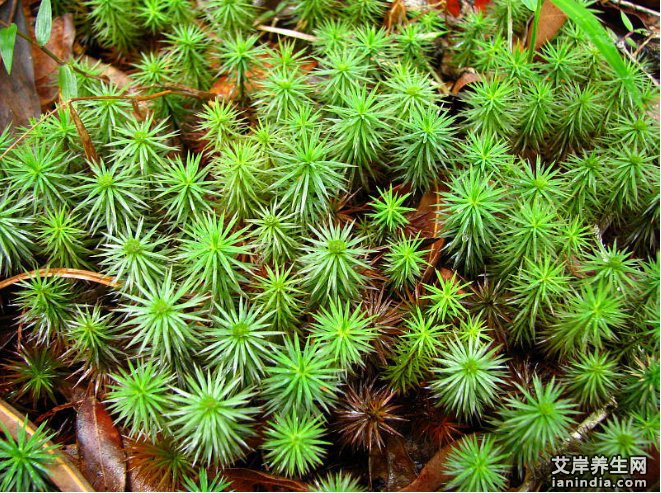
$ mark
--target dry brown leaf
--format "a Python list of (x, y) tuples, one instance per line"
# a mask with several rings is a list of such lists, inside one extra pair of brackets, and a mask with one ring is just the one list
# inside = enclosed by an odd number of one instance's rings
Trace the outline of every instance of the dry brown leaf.
[[(221, 75), (212, 86), (209, 92), (225, 100), (231, 100), (238, 96), (235, 84), (227, 75)], [(250, 94), (261, 88), (261, 81), (267, 76), (270, 66), (268, 63), (264, 63), (263, 68), (257, 69), (249, 70), (246, 75), (247, 82), (246, 87), (246, 92)], [(310, 73), (317, 65), (316, 59), (301, 64), (300, 69), (303, 73)]]
[[(61, 491), (89, 492), (94, 491), (91, 486), (83, 476), (66, 457), (64, 454), (56, 450), (49, 452), (55, 457), (55, 461), (52, 465), (48, 466), (48, 472), (51, 482)], [(8, 430), (13, 437), (16, 437), (17, 428), (25, 423), (25, 416), (22, 415), (6, 402), (0, 399), (0, 421)], [(30, 421), (25, 428), (27, 434), (31, 436), (37, 428)], [(47, 442), (47, 446), (53, 443)]]
[(414, 214), (415, 219), (422, 236), (426, 238), (437, 238), (438, 228), (436, 219), (437, 205), (439, 200), (440, 188), (436, 185), (433, 189), (424, 193), (421, 198)]
[(128, 477), (128, 490), (135, 492), (155, 492), (162, 491), (163, 487), (159, 487), (157, 483), (139, 472), (137, 469), (131, 467), (131, 460), (129, 457), (129, 466), (127, 471)]
[(427, 192), (423, 195), (417, 208), (416, 215), (419, 214), (425, 218), (425, 225), (422, 229), (422, 234), (427, 238), (435, 239), (431, 246), (428, 258), (428, 266), (422, 276), (421, 282), (427, 282), (431, 277), (440, 258), (445, 241), (441, 236), (442, 223), (438, 219), (437, 215), (438, 209), (438, 205), (441, 201), (441, 196), (442, 190), (439, 184), (431, 191)]
[(133, 84), (131, 77), (124, 72), (111, 65), (100, 62), (96, 59), (89, 56), (84, 56), (83, 59), (92, 66), (99, 66), (102, 70), (100, 75), (104, 77), (121, 89), (127, 88)]
[[(221, 75), (211, 87), (210, 92), (225, 100), (231, 100), (239, 96), (239, 93), (235, 84), (227, 75)], [(247, 82), (245, 88), (246, 93), (250, 94), (257, 90), (261, 87), (260, 82), (265, 74), (264, 70), (258, 69), (255, 69), (247, 71), (246, 76)]]
[(457, 442), (455, 441), (439, 450), (426, 464), (416, 479), (399, 491), (403, 492), (430, 491), (438, 491), (451, 478), (446, 474), (445, 469), (447, 458), (450, 453), (456, 446)]
[(481, 79), (480, 75), (470, 69), (463, 72), (460, 77), (456, 80), (452, 86), (451, 91), (452, 95), (457, 95), (464, 87), (468, 85), (476, 82)]
[(231, 482), (231, 490), (242, 492), (257, 491), (285, 491), (300, 492), (309, 491), (308, 486), (304, 483), (295, 480), (268, 474), (260, 471), (244, 468), (230, 468), (222, 470), (222, 475)]
[(415, 464), (408, 453), (403, 439), (399, 437), (391, 435), (386, 435), (386, 445), (383, 450), (373, 449), (371, 453), (371, 461), (372, 465), (371, 472), (372, 479), (377, 478), (384, 482), (384, 491), (395, 491), (412, 482), (416, 476), (416, 469)]
[[(537, 50), (556, 35), (563, 25), (567, 18), (565, 14), (549, 0), (545, 0), (542, 6), (535, 43), (535, 50)], [(526, 46), (528, 47), (530, 42), (531, 36), (532, 23), (530, 24), (526, 38)]]
[[(4, 64), (0, 62), (0, 133), (10, 122), (15, 126), (27, 125), (30, 118), (39, 116), (40, 112), (39, 99), (35, 87), (33, 63), (31, 53), (31, 45), (25, 40), (17, 36), (15, 43), (11, 75), (7, 75)], [(16, 12), (15, 19), (19, 31), (28, 32), (25, 16), (19, 2)], [(0, 20), (4, 21), (10, 17), (11, 13), (12, 1), (0, 6)], [(0, 28), (5, 27), (0, 24)]]
[(120, 434), (103, 404), (92, 397), (85, 399), (78, 411), (76, 422), (76, 435), (78, 442), (81, 459), (81, 470), (88, 479), (96, 491), (125, 491), (127, 475), (126, 459)]
[(457, 18), (461, 16), (462, 4), (462, 0), (448, 0), (445, 7), (445, 11), (450, 15)]
[(227, 76), (223, 75), (218, 78), (215, 82), (210, 89), (210, 92), (217, 95), (222, 99), (226, 100), (230, 100), (234, 98), (236, 94), (235, 85), (229, 81)]

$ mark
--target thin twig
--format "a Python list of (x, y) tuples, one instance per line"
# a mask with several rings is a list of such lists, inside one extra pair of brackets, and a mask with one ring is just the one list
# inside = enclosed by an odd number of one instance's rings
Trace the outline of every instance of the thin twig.
[(569, 445), (573, 442), (580, 442), (584, 440), (587, 434), (608, 417), (609, 413), (608, 408), (606, 407), (591, 413), (575, 430), (566, 441), (566, 445)]
[(621, 50), (631, 61), (637, 65), (640, 69), (652, 82), (655, 86), (659, 87), (659, 81), (656, 80), (652, 75), (648, 73), (640, 63), (640, 61), (635, 58), (626, 48), (621, 49)]
[(130, 95), (126, 94), (122, 95), (87, 96), (76, 97), (72, 98), (65, 103), (69, 102), (88, 101), (93, 101), (97, 100), (101, 101), (106, 100), (116, 100), (139, 101), (146, 101), (169, 95), (173, 94), (175, 92), (171, 90), (165, 90), (149, 95)]
[(19, 318), (19, 321), (17, 329), (17, 351), (21, 351), (23, 346), (22, 345), (23, 336), (22, 338), (23, 331), (23, 325), (24, 317), (27, 309), (23, 309)]
[(203, 100), (213, 99), (218, 97), (218, 95), (214, 93), (206, 91), (202, 91), (178, 84), (165, 84), (163, 85), (139, 86), (133, 88), (138, 91), (146, 91), (154, 89), (169, 90), (176, 94), (192, 97)]
[(643, 6), (632, 3), (626, 0), (601, 0), (601, 4), (611, 4), (638, 12), (657, 17), (661, 17), (661, 13), (650, 9)]
[(0, 156), (0, 160), (1, 160), (23, 141), (34, 129), (45, 121), (49, 117), (56, 112), (60, 108), (57, 107), (42, 115), (38, 121), (36, 122), (28, 129), (6, 149)]
[(145, 95), (118, 95), (96, 96), (88, 96), (71, 98), (68, 102), (103, 100), (124, 100), (140, 102), (148, 101), (170, 95), (181, 95), (206, 100), (218, 97), (212, 93), (203, 93), (204, 97), (196, 93), (173, 89), (166, 89), (153, 94)]
[(304, 40), (310, 42), (314, 42), (319, 39), (315, 36), (297, 31), (293, 30), (274, 27), (262, 24), (257, 26), (257, 29), (262, 31), (267, 32), (273, 33)]
[(40, 424), (42, 422), (46, 419), (52, 416), (61, 411), (77, 406), (82, 403), (82, 399), (77, 401), (73, 401), (60, 405), (53, 407), (53, 408), (37, 417), (35, 421), (36, 424)]
[(650, 33), (642, 43), (638, 46), (636, 50), (633, 54), (634, 58), (637, 58), (640, 53), (642, 50), (651, 40), (659, 37), (659, 33)]
[(12, 0), (12, 4), (11, 6), (9, 18), (9, 22), (13, 22), (15, 18), (17, 10), (18, 4), (18, 0)]
[[(609, 408), (614, 402), (590, 414), (564, 441), (562, 449), (566, 450), (576, 443), (581, 443), (591, 431), (607, 418), (610, 413)], [(535, 482), (536, 472), (548, 465), (546, 463), (535, 469), (527, 471), (526, 478), (523, 483), (516, 491), (522, 492), (535, 491)]]
[(58, 277), (82, 280), (93, 282), (115, 288), (119, 286), (119, 282), (115, 278), (90, 271), (80, 269), (60, 268), (43, 268), (19, 274), (0, 282), (0, 290), (8, 287), (24, 280), (34, 277)]

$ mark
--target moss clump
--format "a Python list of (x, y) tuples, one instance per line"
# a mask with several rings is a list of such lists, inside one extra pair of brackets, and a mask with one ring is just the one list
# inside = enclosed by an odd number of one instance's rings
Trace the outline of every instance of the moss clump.
[[(22, 334), (0, 348), (9, 400), (36, 419), (75, 384), (104, 402), (122, 433), (131, 438), (136, 467), (165, 489), (218, 490), (229, 487), (220, 469), (254, 467), (307, 482), (322, 491), (361, 490), (368, 474), (338, 472), (389, 447), (392, 440), (454, 439), (448, 459), (449, 489), (516, 489), (519, 472), (532, 473), (548, 456), (560, 452), (584, 414), (607, 406), (611, 416), (584, 442), (585, 451), (641, 455), (657, 440), (651, 423), (659, 410), (658, 120), (650, 117), (652, 87), (642, 64), (627, 60), (623, 79), (572, 20), (533, 56), (511, 40), (524, 31), (528, 14), (520, 1), (498, 0), (488, 9), (451, 20), (434, 10), (391, 15), (392, 2), (296, 0), (271, 12), (248, 0), (91, 1), (58, 3), (58, 13), (71, 8), (86, 28), (82, 40), (89, 50), (132, 65), (133, 84), (127, 89), (98, 78), (100, 67), (72, 60), (81, 100), (56, 102), (54, 112), (30, 129), (9, 129), (0, 139), (0, 274), (3, 278), (41, 268), (2, 293), (1, 308)], [(0, 439), (0, 471), (10, 471), (1, 487), (44, 489), (38, 438)], [(101, 273), (105, 288), (80, 280), (62, 278), (62, 267)], [(480, 79), (449, 95), (445, 83), (470, 66)], [(81, 122), (91, 140), (84, 146), (77, 133)], [(18, 446), (28, 450), (20, 461), (13, 454)], [(77, 127), (68, 106), (81, 117)]]

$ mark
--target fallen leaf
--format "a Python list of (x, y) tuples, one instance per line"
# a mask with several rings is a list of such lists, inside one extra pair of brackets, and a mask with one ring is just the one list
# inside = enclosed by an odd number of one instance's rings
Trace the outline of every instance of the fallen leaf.
[[(13, 60), (11, 76), (7, 74), (4, 66), (0, 63), (0, 133), (10, 122), (15, 126), (27, 125), (30, 118), (39, 116), (40, 112), (39, 98), (35, 86), (34, 74), (30, 43), (17, 36), (13, 54)], [(19, 31), (27, 32), (27, 25), (23, 10), (19, 2), (16, 12), (15, 19)], [(0, 6), (0, 19), (8, 19), (13, 2), (8, 2)]]
[(231, 489), (239, 492), (262, 491), (291, 491), (300, 492), (309, 491), (308, 485), (295, 480), (268, 474), (260, 471), (244, 468), (229, 468), (222, 471), (222, 475), (231, 482)]
[(416, 217), (423, 221), (420, 228), (422, 235), (426, 238), (433, 240), (427, 260), (428, 265), (422, 276), (421, 281), (426, 282), (430, 279), (440, 258), (445, 241), (441, 234), (442, 223), (438, 219), (438, 204), (440, 203), (442, 190), (441, 185), (437, 185), (434, 189), (425, 193), (422, 197), (416, 211)]
[(485, 11), (488, 7), (491, 2), (491, 0), (474, 0), (473, 4), (476, 10)]
[(439, 201), (440, 188), (437, 184), (433, 189), (424, 193), (421, 198), (414, 214), (412, 220), (421, 232), (421, 236), (428, 238), (437, 238), (439, 233), (436, 219), (437, 215), (437, 205)]
[(92, 57), (86, 55), (82, 58), (91, 66), (96, 66), (102, 68), (100, 76), (106, 78), (110, 82), (114, 84), (120, 89), (129, 88), (133, 83), (133, 81), (129, 75), (113, 66), (102, 62)]
[[(221, 75), (211, 87), (210, 92), (225, 100), (231, 100), (239, 96), (239, 93), (233, 80), (226, 75)], [(257, 69), (247, 71), (246, 76), (246, 81), (245, 90), (247, 94), (251, 94), (260, 87), (260, 80), (264, 77), (265, 73), (263, 70)]]
[[(52, 465), (48, 466), (48, 476), (52, 483), (61, 491), (82, 491), (87, 492), (94, 491), (83, 475), (74, 466), (68, 458), (60, 451), (54, 450), (48, 453), (55, 457), (55, 461)], [(22, 415), (6, 402), (0, 399), (0, 421), (8, 430), (12, 436), (16, 437), (16, 432), (19, 426), (23, 426), (26, 417)], [(37, 427), (28, 421), (25, 429), (28, 436), (32, 435)], [(53, 445), (52, 442), (47, 442), (46, 446)]]
[(384, 482), (383, 491), (395, 491), (411, 483), (416, 478), (416, 469), (415, 464), (407, 452), (404, 441), (401, 437), (390, 435), (386, 435), (386, 445), (382, 450), (374, 449), (370, 452), (371, 468), (372, 479), (379, 479)]
[[(438, 5), (438, 9), (444, 10), (448, 14), (456, 18), (462, 17), (462, 6), (469, 3), (462, 0), (448, 0), (436, 2), (433, 0), (428, 1), (433, 5)], [(473, 0), (472, 5), (475, 10), (481, 11), (485, 11), (492, 0)]]
[(227, 76), (223, 75), (216, 80), (210, 89), (210, 92), (217, 95), (222, 99), (227, 100), (232, 100), (235, 96), (235, 85), (229, 81)]
[(456, 96), (464, 87), (468, 85), (476, 82), (481, 79), (480, 75), (476, 73), (473, 69), (466, 69), (454, 83), (451, 89), (451, 93)]
[(145, 438), (139, 439), (124, 438), (125, 452), (127, 456), (127, 472), (128, 490), (133, 491), (175, 491), (184, 476), (192, 474), (193, 468), (188, 464), (183, 463), (177, 468), (171, 468), (160, 458), (167, 457), (173, 457), (177, 452), (178, 444), (174, 438), (168, 435), (159, 437), (154, 441)]
[[(231, 100), (238, 96), (235, 84), (227, 75), (221, 75), (212, 86), (209, 92), (225, 100)], [(271, 67), (268, 63), (264, 63), (263, 68), (250, 70), (247, 73), (246, 77), (247, 81), (246, 88), (246, 92), (249, 94), (257, 90), (261, 87), (261, 80), (263, 80)], [(317, 65), (317, 60), (310, 60), (301, 64), (300, 69), (303, 73), (310, 73)], [(283, 32), (288, 30), (279, 30)]]
[(120, 434), (103, 404), (92, 397), (85, 399), (78, 411), (76, 422), (76, 433), (81, 459), (81, 470), (96, 491), (125, 491), (126, 481), (126, 458), (123, 448)]
[(438, 491), (451, 478), (445, 473), (446, 461), (448, 456), (456, 446), (457, 442), (455, 441), (440, 450), (429, 460), (420, 473), (417, 478), (405, 487), (398, 490), (402, 492), (409, 492)]
[(461, 15), (462, 4), (462, 0), (447, 0), (446, 6), (445, 8), (446, 12), (453, 16), (454, 17), (460, 17)]
[[(67, 444), (62, 446), (62, 451), (71, 462), (75, 464), (79, 464), (80, 462), (78, 447), (79, 446), (75, 443), (71, 444)], [(82, 478), (82, 473), (81, 476)]]
[(156, 492), (164, 490), (156, 482), (151, 480), (137, 470), (131, 467), (131, 463), (129, 458), (128, 479), (128, 490), (135, 492)]
[[(549, 0), (544, 0), (540, 15), (534, 50), (537, 50), (556, 35), (563, 25), (567, 18), (565, 14)], [(526, 47), (528, 47), (531, 39), (532, 22), (531, 21), (526, 37)]]

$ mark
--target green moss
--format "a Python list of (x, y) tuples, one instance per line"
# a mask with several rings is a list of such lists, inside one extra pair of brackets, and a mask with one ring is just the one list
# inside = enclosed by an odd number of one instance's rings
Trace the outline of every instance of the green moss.
[[(299, 0), (288, 2), (154, 0), (56, 1), (57, 14), (74, 13), (77, 48), (129, 74), (123, 81), (76, 50), (72, 61), (80, 99), (43, 105), (44, 118), (0, 132), (0, 292), (2, 388), (11, 404), (34, 419), (56, 409), (53, 425), (64, 430), (76, 410), (63, 407), (83, 388), (105, 403), (120, 433), (130, 439), (131, 467), (157, 481), (158, 489), (226, 490), (222, 469), (238, 468), (285, 475), (321, 491), (362, 489), (342, 468), (377, 488), (376, 453), (418, 446), (425, 429), (448, 446), (446, 489), (517, 489), (520, 472), (537, 481), (550, 454), (563, 454), (580, 412), (608, 412), (616, 416), (587, 434), (585, 452), (644, 452), (656, 438), (652, 423), (659, 406), (659, 124), (653, 113), (656, 95), (646, 52), (621, 43), (630, 55), (618, 73), (572, 18), (534, 54), (523, 46), (530, 10), (519, 0), (494, 0), (486, 10), (465, 9), (457, 20), (439, 8), (414, 9), (412, 2)], [(2, 451), (16, 451), (16, 442), (0, 441), (0, 486), (42, 488), (38, 474), (20, 477)]]

